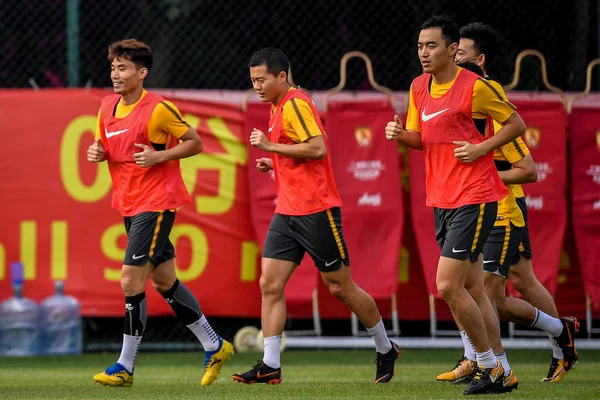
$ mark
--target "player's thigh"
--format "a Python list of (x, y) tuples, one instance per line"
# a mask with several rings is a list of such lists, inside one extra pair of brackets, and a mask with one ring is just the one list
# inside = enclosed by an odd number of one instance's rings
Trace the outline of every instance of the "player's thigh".
[(523, 237), (524, 228), (515, 226), (510, 222), (505, 226), (495, 226), (490, 233), (483, 249), (484, 256), (483, 263), (484, 272), (499, 276), (504, 279), (508, 278), (511, 266), (517, 264), (520, 260), (519, 247)]
[(524, 217), (525, 223), (522, 241), (519, 247), (519, 251), (521, 256), (531, 260), (533, 256), (532, 251), (531, 245), (530, 234), (528, 224), (528, 210), (524, 196), (519, 198), (516, 198), (516, 202), (520, 209)]
[(493, 227), (496, 220), (498, 206), (496, 202), (483, 204), (462, 206), (456, 209), (445, 210), (442, 219), (445, 232), (445, 236), (441, 253), (442, 257), (463, 261), (468, 260), (472, 263), (476, 263), (490, 232)]
[(175, 262), (174, 258), (170, 258), (165, 261), (160, 263), (150, 274), (150, 278), (152, 282), (153, 287), (160, 292), (164, 292), (171, 288), (177, 279), (175, 267)]
[(168, 240), (175, 218), (175, 212), (170, 210), (164, 210), (155, 212), (145, 212), (129, 217), (129, 229), (127, 230), (128, 240), (125, 255), (124, 264), (138, 266), (145, 265), (149, 263), (156, 267), (167, 260), (174, 257), (174, 251), (172, 243)]
[(306, 251), (296, 238), (290, 227), (290, 221), (291, 217), (278, 214), (274, 214), (267, 233), (263, 247), (262, 258), (267, 259), (286, 261), (299, 265)]
[(337, 271), (350, 264), (349, 256), (343, 233), (341, 211), (339, 207), (333, 207), (333, 208), (309, 215), (290, 217), (290, 227), (296, 239), (309, 254), (320, 272), (325, 273)]

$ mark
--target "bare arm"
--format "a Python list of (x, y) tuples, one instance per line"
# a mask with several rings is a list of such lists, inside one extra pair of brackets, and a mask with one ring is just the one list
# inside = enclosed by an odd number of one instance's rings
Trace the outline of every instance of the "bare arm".
[(320, 160), (325, 158), (326, 154), (326, 147), (322, 136), (320, 135), (311, 137), (303, 142), (289, 145), (271, 142), (262, 131), (255, 129), (251, 132), (250, 140), (250, 144), (265, 151), (285, 156), (304, 159), (316, 159)]
[(485, 154), (510, 142), (521, 136), (525, 132), (526, 126), (524, 122), (518, 113), (514, 112), (503, 124), (503, 127), (495, 134), (490, 138), (479, 144), (481, 148), (482, 153)]
[(423, 150), (422, 143), (420, 133), (414, 130), (408, 130), (404, 129), (402, 122), (398, 115), (394, 115), (394, 121), (388, 122), (385, 131), (387, 140), (399, 140), (405, 143), (408, 147), (419, 150)]
[(135, 144), (136, 147), (142, 149), (142, 151), (134, 153), (134, 159), (137, 165), (146, 168), (163, 162), (181, 159), (193, 156), (202, 152), (203, 148), (202, 142), (196, 131), (193, 127), (189, 127), (188, 131), (179, 138), (182, 142), (169, 149), (158, 151), (153, 150), (152, 148), (144, 144)]
[(198, 134), (194, 128), (190, 126), (187, 132), (179, 138), (182, 142), (172, 148), (157, 152), (161, 154), (161, 162), (186, 158), (199, 154), (203, 151), (203, 144)]
[(326, 155), (326, 147), (322, 136), (318, 135), (310, 138), (304, 142), (292, 145), (288, 145), (277, 143), (272, 143), (270, 152), (282, 155), (296, 158), (313, 159), (323, 160)]
[(522, 184), (536, 182), (537, 180), (537, 170), (534, 162), (532, 156), (529, 154), (520, 160), (512, 164), (512, 168), (505, 171), (498, 171), (499, 174), (502, 180), (505, 184)]

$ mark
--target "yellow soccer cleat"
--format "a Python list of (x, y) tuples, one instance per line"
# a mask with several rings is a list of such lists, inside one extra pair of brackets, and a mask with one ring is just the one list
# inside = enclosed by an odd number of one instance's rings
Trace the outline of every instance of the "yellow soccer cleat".
[(468, 359), (464, 357), (458, 361), (456, 365), (451, 371), (438, 375), (436, 379), (441, 382), (450, 382), (456, 384), (467, 384), (470, 382), (471, 378), (475, 371), (477, 364), (475, 361), (468, 360)]
[(111, 386), (130, 387), (133, 382), (133, 373), (129, 373), (121, 364), (115, 363), (113, 366), (109, 367), (104, 371), (95, 375), (92, 379), (96, 382), (106, 386)]
[(560, 382), (565, 376), (567, 372), (564, 367), (564, 361), (561, 359), (552, 358), (552, 360), (547, 376), (540, 381), (543, 382)]
[(234, 353), (234, 349), (231, 343), (219, 337), (219, 346), (217, 350), (213, 351), (207, 351), (205, 361), (205, 372), (201, 380), (201, 386), (207, 386), (217, 379), (221, 368), (225, 362), (229, 360)]

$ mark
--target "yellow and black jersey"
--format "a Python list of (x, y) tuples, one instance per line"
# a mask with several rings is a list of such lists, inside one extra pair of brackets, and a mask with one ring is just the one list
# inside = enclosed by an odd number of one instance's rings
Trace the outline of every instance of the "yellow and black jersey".
[[(494, 159), (499, 170), (511, 168), (506, 162), (512, 164), (526, 157), (530, 152), (527, 146), (520, 136), (518, 138), (500, 148), (494, 150)], [(513, 185), (506, 185), (513, 193), (516, 198), (524, 197), (524, 193), (521, 184), (515, 184)], [(488, 80), (489, 83), (493, 85), (502, 96), (507, 97), (501, 85), (497, 82), (492, 80)], [(494, 131), (497, 132), (502, 128), (501, 124), (494, 120)]]
[[(153, 144), (155, 149), (159, 150), (164, 148), (167, 142), (169, 135), (179, 138), (187, 132), (190, 126), (182, 117), (177, 107), (172, 103), (168, 101), (164, 101), (156, 105), (147, 125), (149, 141)], [(116, 108), (115, 113), (115, 118), (125, 118), (135, 107), (139, 103), (139, 99), (138, 102), (128, 105), (123, 105), (120, 101)], [(101, 137), (100, 128), (100, 110), (98, 116), (95, 135), (96, 139)], [(147, 90), (143, 90), (140, 100), (147, 94)]]
[[(320, 129), (310, 106), (306, 101), (298, 98), (292, 98), (284, 104), (282, 112), (282, 123), (285, 133), (293, 142), (297, 143), (304, 142), (310, 138), (316, 136), (322, 136), (323, 134)], [(293, 87), (288, 90), (298, 90)], [(275, 112), (275, 107), (272, 107), (272, 112)]]
[[(485, 126), (487, 117), (490, 116), (495, 120), (505, 122), (515, 112), (516, 107), (509, 102), (506, 97), (501, 95), (487, 80), (480, 78), (476, 82), (473, 88), (472, 103), (472, 115), (476, 126), (481, 133), (485, 135)], [(414, 102), (412, 87), (411, 84), (409, 103), (409, 107), (407, 116), (406, 129), (420, 132), (420, 118)], [(430, 93), (433, 98), (438, 98), (446, 94), (455, 82), (455, 79), (447, 83), (441, 84), (435, 84), (432, 80), (430, 89)], [(457, 68), (457, 76), (462, 69), (463, 68)]]

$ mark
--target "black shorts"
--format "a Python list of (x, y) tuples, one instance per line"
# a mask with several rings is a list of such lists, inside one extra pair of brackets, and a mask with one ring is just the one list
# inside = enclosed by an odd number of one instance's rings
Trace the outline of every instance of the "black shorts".
[(524, 196), (516, 198), (516, 202), (520, 209), (523, 215), (525, 223), (524, 232), (522, 242), (519, 247), (519, 252), (521, 256), (531, 260), (533, 256), (532, 252), (530, 239), (528, 227), (528, 210)]
[(468, 205), (453, 209), (434, 208), (434, 212), (436, 233), (436, 239), (441, 249), (442, 256), (459, 260), (466, 260), (467, 258), (472, 262), (477, 261), (489, 234), (495, 223), (497, 214), (498, 206), (497, 202), (482, 204)]
[(507, 226), (494, 226), (484, 246), (483, 253), (484, 254), (483, 267), (486, 272), (492, 273), (507, 278), (509, 272), (510, 266), (518, 263), (521, 258), (519, 251), (519, 247), (522, 241), (525, 227), (517, 227), (511, 223)]
[(167, 210), (156, 212), (144, 212), (131, 217), (124, 217), (124, 223), (128, 238), (124, 261), (124, 265), (143, 266), (150, 262), (156, 267), (166, 261), (175, 257), (174, 245), (170, 242), (169, 237), (175, 218), (175, 211)]
[(331, 272), (339, 270), (344, 265), (349, 266), (349, 257), (343, 235), (341, 220), (341, 212), (339, 207), (334, 207), (330, 209), (312, 214), (300, 216), (290, 216), (275, 214), (272, 219), (266, 237), (262, 257), (290, 261), (299, 265), (306, 252), (310, 255), (320, 272)]

